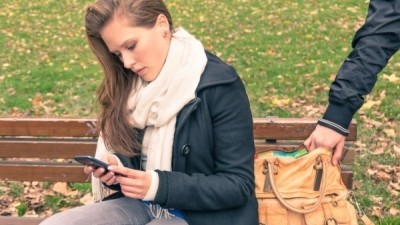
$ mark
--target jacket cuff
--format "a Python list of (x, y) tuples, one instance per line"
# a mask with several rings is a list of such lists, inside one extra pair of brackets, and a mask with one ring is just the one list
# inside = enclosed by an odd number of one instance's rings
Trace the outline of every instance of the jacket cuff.
[(145, 201), (153, 201), (157, 192), (159, 185), (159, 178), (158, 173), (157, 173), (154, 171), (148, 171), (149, 174), (150, 172), (151, 178), (151, 184), (149, 189), (146, 195), (143, 199)]
[(162, 206), (166, 204), (168, 195), (168, 182), (167, 175), (166, 173), (159, 170), (154, 171), (157, 173), (159, 178), (159, 182), (158, 189), (156, 195), (154, 199), (154, 202)]
[(348, 128), (354, 115), (356, 111), (354, 110), (349, 106), (345, 104), (339, 104), (332, 102), (330, 102), (326, 111), (322, 119), (319, 120), (318, 123), (319, 124), (334, 130), (339, 133), (347, 137), (349, 133)]

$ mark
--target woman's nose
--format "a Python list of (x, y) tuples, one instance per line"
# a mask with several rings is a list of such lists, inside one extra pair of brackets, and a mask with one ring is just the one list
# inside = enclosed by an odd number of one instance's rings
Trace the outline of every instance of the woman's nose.
[(125, 55), (121, 55), (121, 59), (123, 63), (125, 68), (129, 69), (133, 68), (133, 67), (136, 62), (133, 57), (130, 57)]

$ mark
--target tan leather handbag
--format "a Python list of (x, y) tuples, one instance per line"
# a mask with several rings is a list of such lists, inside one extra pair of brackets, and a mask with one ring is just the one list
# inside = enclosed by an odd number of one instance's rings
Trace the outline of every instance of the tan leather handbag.
[(333, 166), (331, 162), (331, 151), (324, 148), (320, 148), (298, 158), (276, 156), (271, 153), (257, 158), (255, 162), (256, 193), (259, 205), (259, 214), (260, 224), (267, 225), (357, 225), (357, 213), (352, 204), (348, 201), (349, 193), (342, 180), (339, 166)]

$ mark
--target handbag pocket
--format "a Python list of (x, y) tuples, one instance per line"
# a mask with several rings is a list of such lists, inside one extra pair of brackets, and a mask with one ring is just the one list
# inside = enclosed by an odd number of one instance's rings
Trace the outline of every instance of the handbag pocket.
[(287, 218), (288, 218), (288, 213), (287, 209), (280, 204), (277, 200), (273, 199), (260, 199), (258, 200), (259, 206), (259, 224), (262, 225), (272, 225), (276, 224), (283, 225), (289, 225)]
[(318, 207), (315, 211), (308, 213), (304, 214), (305, 220), (307, 225), (331, 225), (329, 224), (336, 225), (352, 225), (351, 220), (350, 212), (348, 208), (348, 202), (343, 199), (336, 202), (332, 202), (322, 203), (320, 207)]

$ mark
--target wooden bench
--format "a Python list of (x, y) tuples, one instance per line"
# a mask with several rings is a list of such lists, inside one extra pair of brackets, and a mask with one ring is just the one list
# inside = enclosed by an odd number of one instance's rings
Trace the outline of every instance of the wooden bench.
[[(0, 118), (0, 180), (19, 181), (64, 182), (87, 182), (88, 176), (83, 173), (83, 166), (71, 160), (74, 155), (94, 155), (98, 135), (95, 131), (96, 124), (94, 119), (72, 119), (50, 118)], [(315, 127), (317, 119), (299, 118), (254, 118), (254, 136), (257, 152), (273, 148), (290, 150), (296, 148), (308, 137)], [(347, 187), (351, 190), (353, 174), (352, 169), (355, 154), (352, 146), (357, 136), (357, 124), (353, 121), (350, 127), (350, 134), (346, 140), (346, 148), (343, 155), (342, 164), (342, 178)], [(43, 218), (0, 216), (0, 225), (37, 225)]]

